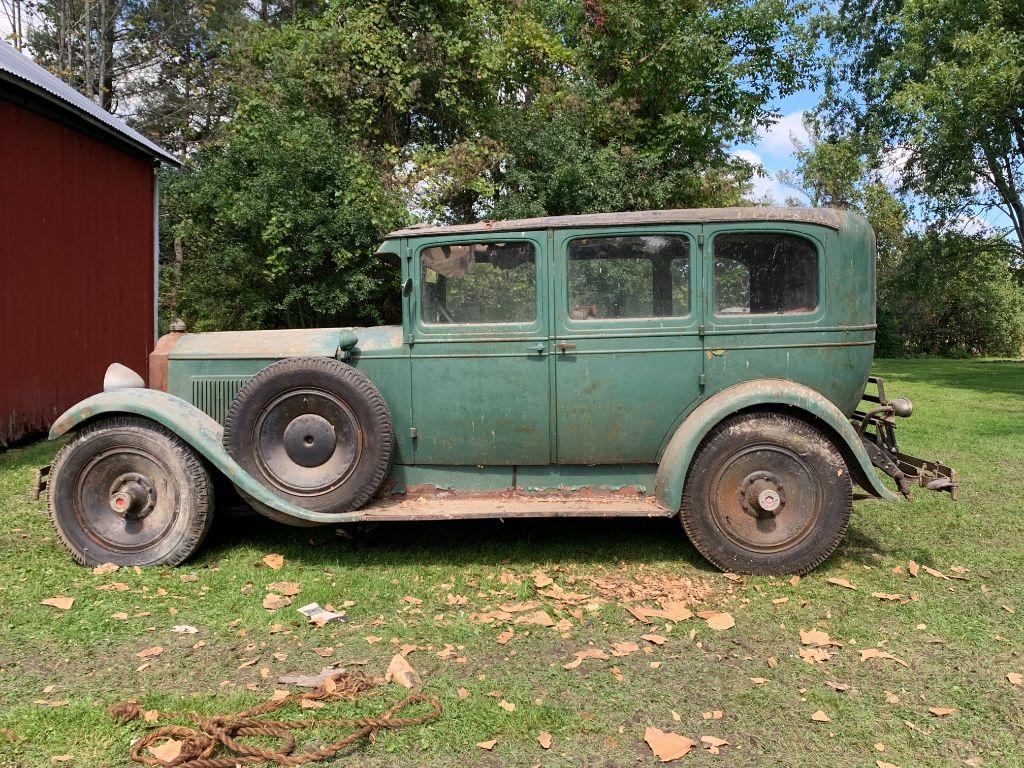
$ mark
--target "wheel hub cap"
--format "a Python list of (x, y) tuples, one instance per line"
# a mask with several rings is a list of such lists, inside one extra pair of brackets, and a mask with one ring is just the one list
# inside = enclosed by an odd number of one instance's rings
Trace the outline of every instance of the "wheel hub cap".
[(322, 465), (333, 455), (337, 445), (337, 437), (334, 427), (324, 418), (315, 414), (304, 414), (292, 420), (284, 431), (283, 442), (286, 453), (291, 460), (303, 467), (316, 467)]
[(110, 489), (108, 505), (113, 512), (126, 520), (141, 520), (154, 510), (156, 503), (156, 491), (147, 477), (137, 473), (126, 473), (115, 480)]

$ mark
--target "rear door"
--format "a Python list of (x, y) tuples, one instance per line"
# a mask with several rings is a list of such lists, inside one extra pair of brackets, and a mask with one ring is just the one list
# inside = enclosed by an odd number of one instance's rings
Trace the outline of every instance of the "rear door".
[(556, 432), (555, 459), (562, 464), (654, 463), (667, 435), (699, 396), (703, 361), (700, 325), (702, 310), (702, 274), (698, 244), (699, 226), (629, 227), (553, 231), (553, 358)]
[(411, 240), (411, 262), (414, 288), (409, 307), (412, 348), (412, 399), (416, 463), (440, 465), (508, 465), (547, 464), (550, 459), (550, 376), (548, 368), (548, 290), (549, 280), (546, 233), (524, 233), (495, 237), (465, 235)]

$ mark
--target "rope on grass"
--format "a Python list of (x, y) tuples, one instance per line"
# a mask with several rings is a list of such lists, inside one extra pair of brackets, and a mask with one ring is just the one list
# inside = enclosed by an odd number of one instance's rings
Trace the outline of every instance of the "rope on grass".
[[(375, 683), (363, 673), (341, 671), (326, 679), (316, 691), (271, 699), (236, 714), (204, 717), (191, 713), (161, 713), (161, 719), (189, 720), (195, 727), (170, 724), (157, 727), (134, 743), (129, 756), (137, 763), (165, 768), (232, 768), (236, 766), (265, 764), (291, 766), (326, 760), (360, 740), (374, 737), (379, 730), (395, 730), (432, 721), (441, 715), (441, 705), (436, 697), (422, 694), (409, 695), (375, 717), (279, 721), (260, 718), (293, 702), (343, 699), (353, 701), (363, 692), (373, 687)], [(347, 736), (322, 748), (296, 753), (297, 740), (294, 732), (311, 728), (353, 729)], [(142, 751), (163, 739), (174, 739), (181, 742), (181, 753), (168, 762)], [(114, 704), (107, 710), (111, 717), (124, 724), (142, 715), (142, 709), (137, 702), (126, 701)], [(253, 736), (273, 737), (280, 742), (276, 750), (247, 744), (238, 739)], [(418, 716), (396, 717), (402, 710), (420, 703), (430, 705), (430, 711)]]

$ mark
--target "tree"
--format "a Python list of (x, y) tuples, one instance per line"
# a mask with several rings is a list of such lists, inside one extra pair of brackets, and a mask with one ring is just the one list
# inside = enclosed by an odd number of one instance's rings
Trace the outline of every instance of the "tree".
[(903, 192), (920, 196), (938, 221), (956, 224), (971, 214), (999, 210), (1008, 219), (1019, 257), (1024, 241), (1024, 65), (1024, 6), (1015, 0), (842, 0), (834, 13), (823, 16), (823, 27), (837, 56), (832, 61), (827, 80), (827, 97), (819, 113), (832, 134), (881, 141), (885, 159), (896, 167), (901, 178)]

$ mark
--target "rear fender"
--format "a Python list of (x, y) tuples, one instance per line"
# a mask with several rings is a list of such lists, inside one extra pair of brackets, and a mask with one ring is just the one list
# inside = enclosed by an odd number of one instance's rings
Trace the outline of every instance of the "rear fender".
[(733, 414), (761, 406), (776, 408), (781, 407), (805, 414), (825, 425), (846, 460), (854, 480), (870, 494), (889, 501), (898, 501), (899, 497), (886, 487), (873, 469), (870, 459), (850, 421), (831, 401), (807, 386), (786, 380), (767, 379), (745, 382), (722, 390), (698, 406), (677, 429), (663, 453), (655, 479), (655, 493), (659, 501), (671, 510), (679, 510), (686, 475), (693, 457), (699, 445), (715, 426)]
[(223, 427), (201, 410), (182, 399), (161, 391), (141, 388), (130, 388), (99, 393), (80, 402), (61, 415), (51, 427), (49, 438), (53, 440), (102, 415), (132, 414), (144, 417), (163, 425), (188, 443), (222, 473), (243, 493), (264, 505), (291, 517), (318, 523), (338, 523), (359, 521), (362, 516), (359, 512), (326, 514), (312, 513), (277, 496), (243, 469), (228, 453), (223, 445)]

